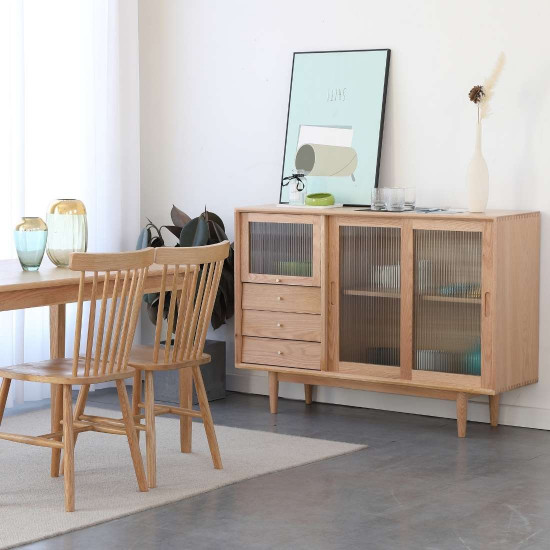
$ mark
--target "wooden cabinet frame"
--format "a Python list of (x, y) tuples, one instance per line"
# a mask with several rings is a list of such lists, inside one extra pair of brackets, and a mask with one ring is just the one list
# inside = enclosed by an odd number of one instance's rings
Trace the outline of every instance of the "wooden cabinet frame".
[[(242, 279), (243, 282), (264, 283), (293, 285), (314, 286), (321, 286), (321, 231), (322, 219), (317, 216), (304, 216), (284, 214), (272, 214), (268, 217), (258, 214), (248, 213), (242, 215), (241, 226), (241, 249), (240, 256)], [(250, 255), (248, 234), (249, 230), (249, 226), (250, 222), (290, 224), (302, 224), (306, 225), (311, 224), (313, 229), (312, 234), (312, 276), (310, 277), (252, 273), (250, 270)]]
[[(319, 385), (456, 400), (458, 436), (465, 437), (468, 396), (488, 395), (491, 425), (497, 425), (500, 393), (538, 381), (538, 349), (540, 214), (536, 212), (495, 211), (482, 214), (432, 214), (367, 212), (352, 208), (310, 210), (289, 208), (283, 213), (277, 207), (253, 207), (236, 210), (236, 363), (237, 368), (269, 371), (270, 411), (276, 412), (279, 381), (305, 384), (305, 402), (312, 402), (312, 386)], [(414, 369), (415, 253), (415, 233), (419, 230), (477, 232), (481, 234), (481, 267), (480, 309), (481, 375), (459, 374)], [(400, 232), (400, 246), (399, 367), (339, 361), (340, 257), (340, 230), (342, 226), (385, 228), (398, 228)], [(257, 283), (310, 286), (320, 286), (319, 308), (321, 332), (319, 370), (300, 368), (296, 361), (271, 360), (268, 352), (265, 361), (278, 364), (245, 363), (242, 358), (242, 285)], [(248, 264), (248, 224), (252, 221), (291, 223), (311, 223), (313, 227), (313, 278), (250, 274)], [(261, 334), (272, 353), (286, 353), (286, 348), (299, 351), (299, 330), (295, 339), (287, 331), (288, 347), (283, 341), (277, 344), (277, 330), (270, 334), (268, 324)], [(290, 325), (296, 326), (300, 319), (292, 317)]]

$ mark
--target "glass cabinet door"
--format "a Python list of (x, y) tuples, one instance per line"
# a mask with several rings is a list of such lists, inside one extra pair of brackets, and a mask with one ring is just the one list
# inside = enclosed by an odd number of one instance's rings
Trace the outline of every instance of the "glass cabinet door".
[[(356, 363), (400, 367), (400, 318), (401, 296), (401, 229), (397, 227), (354, 226), (340, 225), (338, 230), (339, 248), (338, 277), (339, 281), (338, 310), (339, 336), (339, 363)], [(344, 365), (340, 364), (340, 370), (344, 370)]]
[(481, 375), (481, 320), (482, 264), (482, 233), (476, 231), (420, 230), (414, 229), (414, 369), (421, 371), (432, 371), (458, 374)]
[(299, 216), (257, 215), (249, 214), (244, 226), (246, 234), (242, 237), (248, 248), (247, 254), (243, 254), (243, 281), (283, 284), (296, 284), (314, 286), (320, 286), (320, 227), (319, 220), (309, 216)]

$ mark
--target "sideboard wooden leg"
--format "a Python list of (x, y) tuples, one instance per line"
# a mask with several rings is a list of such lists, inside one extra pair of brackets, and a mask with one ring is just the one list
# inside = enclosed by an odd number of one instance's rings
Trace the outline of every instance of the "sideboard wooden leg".
[(456, 403), (457, 411), (457, 423), (458, 437), (462, 438), (466, 437), (467, 413), (468, 394), (460, 392), (462, 393), (457, 393)]
[(309, 384), (304, 384), (305, 398), (305, 402), (308, 406), (312, 404), (312, 397), (313, 385)]
[(279, 387), (278, 376), (276, 372), (268, 372), (269, 386), (269, 396), (270, 410), (271, 414), (276, 414), (278, 410), (278, 391)]
[(491, 426), (497, 427), (499, 422), (499, 411), (500, 395), (489, 395), (490, 422)]

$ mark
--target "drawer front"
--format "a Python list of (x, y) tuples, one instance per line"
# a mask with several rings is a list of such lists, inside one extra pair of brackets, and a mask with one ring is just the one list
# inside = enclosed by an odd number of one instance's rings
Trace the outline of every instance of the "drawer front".
[(244, 363), (251, 363), (316, 370), (320, 370), (321, 344), (319, 343), (262, 338), (250, 337), (244, 336), (242, 344), (242, 358)]
[(252, 336), (268, 338), (276, 338), (292, 340), (300, 340), (316, 342), (321, 342), (321, 316), (319, 315), (249, 310), (244, 310), (242, 316), (242, 334), (248, 336)]
[(242, 306), (243, 309), (270, 311), (278, 311), (300, 313), (321, 314), (321, 289), (317, 287), (308, 287), (262, 284), (247, 283), (243, 283)]

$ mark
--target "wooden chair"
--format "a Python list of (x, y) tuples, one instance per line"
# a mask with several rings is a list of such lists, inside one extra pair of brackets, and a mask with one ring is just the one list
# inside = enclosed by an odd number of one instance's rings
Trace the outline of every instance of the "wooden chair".
[[(52, 433), (34, 436), (0, 433), (0, 439), (52, 448), (51, 476), (59, 477), (60, 452), (64, 450), (64, 461), (65, 507), (68, 512), (74, 511), (74, 444), (77, 433), (89, 431), (127, 435), (134, 468), (140, 491), (148, 490), (138, 439), (124, 380), (133, 377), (135, 371), (128, 367), (128, 359), (139, 315), (144, 284), (148, 270), (154, 259), (154, 249), (147, 249), (136, 252), (109, 254), (94, 254), (76, 253), (71, 256), (70, 269), (80, 272), (80, 276), (73, 355), (73, 359), (56, 359), (1, 368), (0, 375), (3, 379), (0, 391), (0, 424), (3, 415), (10, 384), (12, 379), (53, 384), (55, 398), (52, 405)], [(82, 415), (79, 409), (84, 403), (77, 403), (75, 417), (72, 408), (72, 386), (93, 384), (115, 380), (123, 418), (120, 425), (107, 418)], [(83, 336), (86, 340), (86, 352), (84, 358), (79, 355), (82, 328), (83, 302), (90, 298), (90, 305), (87, 334)], [(95, 332), (96, 310), (96, 301), (101, 297), (97, 328)], [(85, 272), (93, 272), (91, 294), (86, 289), (90, 281)]]
[[(200, 365), (210, 362), (210, 356), (203, 353), (206, 335), (217, 293), (224, 261), (229, 252), (229, 241), (218, 244), (191, 248), (157, 248), (155, 252), (155, 263), (163, 265), (154, 346), (134, 346), (128, 364), (136, 369), (134, 382), (133, 405), (134, 419), (138, 422), (145, 418), (147, 470), (149, 488), (156, 488), (156, 459), (155, 416), (163, 414), (175, 414), (180, 416), (180, 442), (181, 452), (191, 452), (191, 417), (201, 418), (204, 424), (213, 463), (216, 469), (222, 469), (222, 464), (211, 413), (201, 372)], [(155, 404), (153, 376), (154, 371), (179, 370), (180, 407)], [(168, 312), (166, 334), (162, 338), (163, 314), (167, 291), (171, 296)], [(199, 403), (199, 412), (192, 409), (190, 384), (194, 381)], [(145, 402), (141, 402), (141, 383), (143, 370), (145, 374)], [(168, 275), (168, 268), (174, 273)], [(161, 346), (163, 338), (167, 343)], [(140, 414), (141, 409), (145, 410), (145, 414)]]

